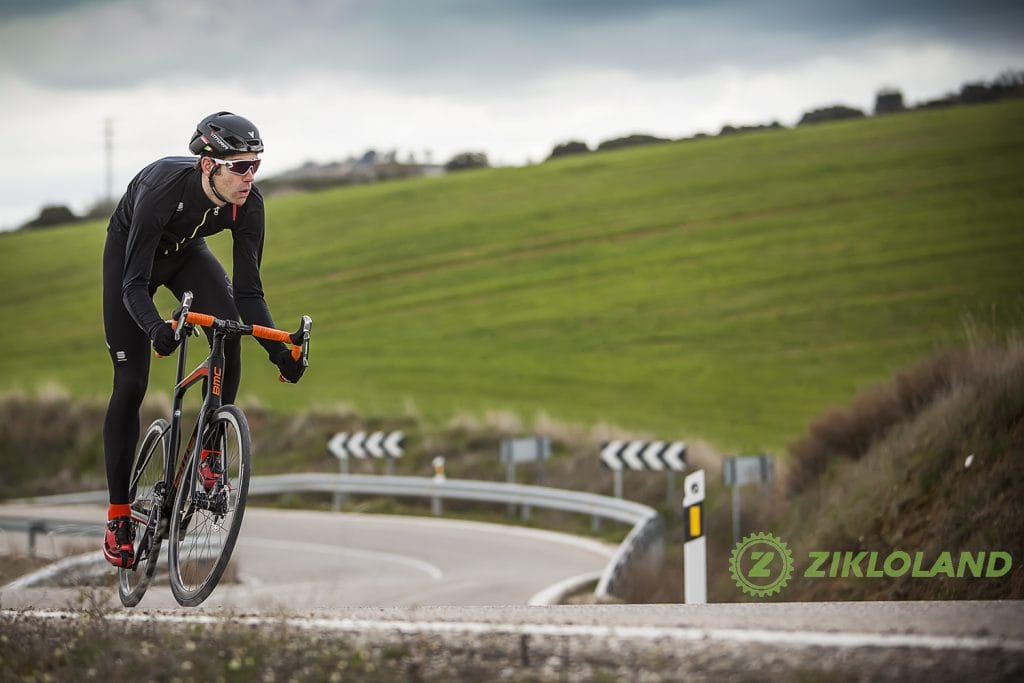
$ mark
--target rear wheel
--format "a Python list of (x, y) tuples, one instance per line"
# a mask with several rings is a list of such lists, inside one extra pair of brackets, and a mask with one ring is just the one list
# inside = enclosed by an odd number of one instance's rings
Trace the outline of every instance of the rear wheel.
[(122, 604), (129, 607), (137, 605), (144, 595), (155, 572), (159, 554), (160, 538), (154, 533), (158, 516), (159, 503), (162, 499), (161, 492), (164, 487), (163, 478), (166, 460), (169, 456), (169, 426), (165, 419), (157, 419), (146, 430), (135, 458), (132, 473), (129, 495), (135, 542), (135, 560), (133, 568), (118, 568), (118, 591)]
[(232, 554), (242, 522), (249, 483), (251, 454), (249, 428), (243, 412), (235, 405), (225, 405), (218, 409), (204, 429), (200, 443), (201, 447), (191, 453), (176, 495), (170, 524), (169, 565), (172, 592), (179, 603), (186, 606), (198, 605), (209, 596), (220, 580)]

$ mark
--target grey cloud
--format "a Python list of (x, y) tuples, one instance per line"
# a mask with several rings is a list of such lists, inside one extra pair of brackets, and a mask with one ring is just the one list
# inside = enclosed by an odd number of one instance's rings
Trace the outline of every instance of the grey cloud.
[(301, 0), (287, 4), (262, 0), (102, 2), (44, 0), (31, 18), (24, 13), (16, 31), (0, 25), (0, 69), (46, 85), (86, 87), (116, 86), (142, 82), (157, 76), (236, 79), (257, 88), (314, 71), (347, 71), (408, 89), (465, 91), (514, 87), (560, 69), (619, 69), (661, 76), (686, 76), (718, 66), (744, 65), (765, 69), (853, 46), (887, 32), (907, 41), (933, 40), (957, 43), (1017, 45), (1024, 26), (1024, 3), (981, 0), (968, 4), (946, 0), (905, 2), (874, 0), (839, 5), (808, 0), (768, 3), (757, 0), (710, 1), (512, 0), (491, 3), (472, 0)]
[(94, 4), (99, 4), (100, 0), (0, 0), (0, 21), (6, 21), (28, 17), (35, 17), (57, 13), (80, 6)]
[(783, 22), (800, 28), (805, 31), (836, 37), (855, 35), (886, 30), (897, 30), (909, 33), (954, 40), (992, 38), (1017, 40), (1024, 25), (1024, 4), (1004, 0), (978, 0), (974, 2), (951, 0), (863, 0), (859, 2), (823, 3), (810, 0), (798, 0), (778, 5), (758, 5), (762, 12), (760, 19), (767, 22), (769, 26)]

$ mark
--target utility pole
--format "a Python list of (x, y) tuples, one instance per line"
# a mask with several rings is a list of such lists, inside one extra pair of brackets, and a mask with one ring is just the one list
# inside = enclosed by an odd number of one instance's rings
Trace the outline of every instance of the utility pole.
[(104, 143), (106, 163), (106, 171), (105, 200), (109, 203), (113, 203), (113, 125), (112, 118), (109, 117), (105, 119), (104, 132)]

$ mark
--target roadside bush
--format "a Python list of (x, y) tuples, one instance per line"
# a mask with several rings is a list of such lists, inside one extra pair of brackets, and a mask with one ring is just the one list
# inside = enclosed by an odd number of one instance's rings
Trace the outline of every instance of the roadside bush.
[(569, 141), (564, 143), (556, 145), (553, 149), (548, 159), (549, 160), (560, 157), (576, 154), (587, 153), (591, 151), (586, 143), (579, 141)]
[(735, 126), (728, 124), (723, 126), (718, 136), (724, 136), (750, 132), (755, 132), (773, 130), (782, 130), (784, 127), (778, 121), (774, 121), (769, 124), (762, 124)]
[(634, 134), (626, 136), (608, 140), (601, 142), (596, 149), (599, 151), (604, 151), (642, 145), (670, 142), (671, 140), (647, 134)]
[(490, 165), (486, 154), (482, 152), (464, 152), (454, 155), (445, 165), (445, 170), (450, 172), (480, 168), (488, 168)]
[(801, 125), (847, 119), (864, 118), (865, 114), (863, 111), (843, 105), (836, 105), (828, 107), (822, 108), (804, 113), (797, 125)]
[(849, 407), (833, 409), (811, 423), (806, 436), (789, 445), (790, 463), (786, 485), (790, 496), (798, 494), (819, 478), (834, 458), (859, 459), (895, 425), (912, 418), (944, 392), (948, 391), (959, 377), (969, 373), (975, 364), (976, 356), (980, 351), (970, 352), (964, 349), (948, 351), (899, 373), (889, 382), (866, 392), (855, 398)]
[[(931, 363), (921, 364), (888, 385), (887, 412), (877, 416), (884, 422), (904, 409), (906, 418), (873, 431), (867, 427), (874, 404), (856, 403), (869, 411), (852, 416), (845, 428), (860, 420), (873, 441), (865, 451), (846, 459), (821, 450), (811, 464), (828, 469), (820, 477), (804, 482), (802, 492), (791, 495), (767, 526), (789, 541), (795, 558), (808, 558), (810, 551), (874, 552), (881, 558), (898, 550), (922, 554), (925, 571), (943, 553), (1006, 551), (1013, 553), (1024, 545), (1024, 499), (1019, 492), (1019, 482), (1024, 481), (1024, 344), (1012, 338), (1007, 345), (972, 348), (968, 352), (944, 354)], [(1015, 563), (1003, 578), (979, 576), (968, 573), (921, 575), (914, 573), (868, 579), (855, 572), (816, 581), (794, 580), (781, 599), (792, 601), (845, 600), (965, 600), (1020, 599), (1024, 592), (1024, 566)]]
[(42, 208), (38, 217), (24, 224), (23, 228), (41, 228), (62, 225), (77, 222), (80, 220), (66, 205), (47, 205)]

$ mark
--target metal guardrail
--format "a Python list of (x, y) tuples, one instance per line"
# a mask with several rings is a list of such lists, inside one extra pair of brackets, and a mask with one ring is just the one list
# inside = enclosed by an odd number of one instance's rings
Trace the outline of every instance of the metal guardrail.
[[(250, 482), (249, 495), (274, 495), (303, 492), (332, 493), (457, 499), (557, 509), (632, 524), (633, 527), (603, 571), (595, 592), (596, 596), (621, 595), (631, 573), (644, 563), (659, 559), (663, 548), (664, 522), (653, 508), (636, 502), (585, 492), (511, 483), (453, 479), (320, 473), (305, 473), (253, 477)], [(94, 491), (39, 497), (24, 502), (49, 505), (107, 503), (107, 491)], [(11, 528), (3, 526), (5, 518), (0, 518), (0, 528)]]
[(101, 522), (89, 523), (66, 520), (57, 520), (38, 518), (0, 517), (0, 529), (28, 534), (29, 553), (34, 555), (36, 547), (36, 537), (41, 534), (45, 535), (50, 534), (66, 535), (99, 536), (103, 534), (103, 526)]

